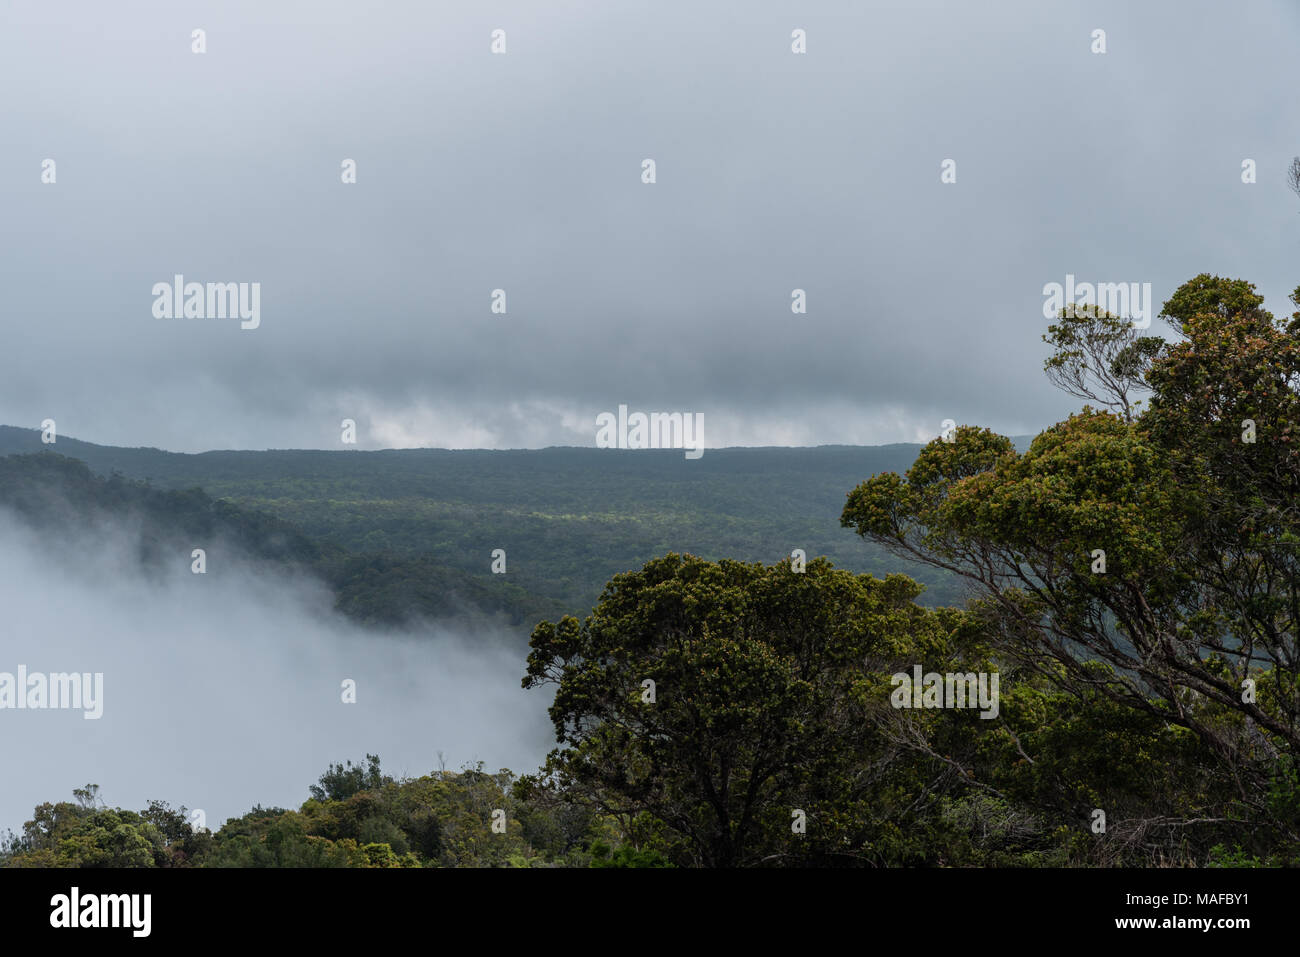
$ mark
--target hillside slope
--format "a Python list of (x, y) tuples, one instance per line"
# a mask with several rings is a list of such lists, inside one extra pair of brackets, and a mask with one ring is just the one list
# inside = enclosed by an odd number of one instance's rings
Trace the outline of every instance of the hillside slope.
[(38, 431), (0, 426), (0, 454), (54, 451), (83, 461), (100, 476), (117, 472), (165, 491), (200, 487), (214, 498), (286, 521), (314, 541), (335, 543), (355, 560), (376, 563), (378, 579), (403, 595), (435, 568), (455, 569), (469, 580), (490, 583), (493, 549), (507, 551), (507, 581), (549, 606), (585, 615), (610, 577), (670, 551), (754, 561), (776, 562), (800, 547), (810, 556), (827, 555), (840, 567), (881, 575), (902, 570), (928, 585), (924, 599), (931, 604), (960, 603), (956, 585), (930, 569), (907, 565), (868, 545), (838, 524), (846, 493), (875, 472), (906, 470), (921, 446), (905, 444), (873, 447), (757, 448), (710, 450), (699, 460), (687, 461), (680, 451), (628, 451), (573, 448), (504, 451), (419, 449), (375, 451), (222, 451), (193, 454), (102, 446), (62, 436), (54, 446), (41, 445)]

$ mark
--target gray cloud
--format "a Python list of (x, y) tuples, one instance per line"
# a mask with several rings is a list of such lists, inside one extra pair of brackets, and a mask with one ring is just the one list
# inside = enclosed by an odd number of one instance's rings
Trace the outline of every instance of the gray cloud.
[[(1300, 12), (1285, 0), (1234, 8), (1207, 2), (970, 5), (953, 1), (868, 7), (857, 3), (386, 4), (375, 10), (341, 2), (76, 5), (78, 16), (21, 0), (0, 13), (0, 85), (17, 92), (0, 109), (7, 135), (0, 163), (7, 349), (0, 358), (0, 407), (13, 425), (54, 417), (65, 435), (189, 451), (218, 447), (337, 447), (340, 418), (361, 424), (360, 444), (505, 447), (595, 443), (594, 415), (618, 406), (704, 412), (709, 445), (875, 443), (933, 437), (945, 417), (1023, 434), (1051, 424), (1075, 406), (1042, 378), (1042, 286), (1071, 274), (1107, 281), (1151, 281), (1157, 303), (1201, 270), (1253, 280), (1280, 314), (1295, 284), (1300, 207), (1281, 179), (1300, 142), (1294, 61)], [(150, 287), (178, 272), (195, 281), (260, 281), (263, 325), (153, 319)], [(506, 288), (510, 314), (490, 315), (489, 292)], [(507, 30), (508, 55), (488, 53), (490, 30)], [(792, 28), (808, 30), (808, 55), (789, 53)], [(355, 187), (338, 182), (345, 156), (360, 164)], [(789, 313), (793, 288), (808, 290), (808, 315)], [(38, 182), (43, 158), (58, 161), (58, 185)], [(658, 184), (639, 183), (642, 158), (657, 160)], [(208, 53), (189, 53), (192, 28), (207, 29)], [(1106, 28), (1109, 53), (1091, 55), (1089, 34)], [(958, 183), (939, 184), (939, 163), (956, 159)], [(1240, 162), (1256, 159), (1260, 182), (1242, 185)]]

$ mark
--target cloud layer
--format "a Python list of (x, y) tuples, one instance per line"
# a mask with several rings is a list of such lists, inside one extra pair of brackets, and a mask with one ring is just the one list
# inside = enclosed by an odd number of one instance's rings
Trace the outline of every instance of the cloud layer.
[[(618, 406), (705, 413), (710, 445), (880, 443), (932, 438), (945, 417), (1023, 435), (1060, 419), (1075, 406), (1042, 378), (1043, 285), (1065, 279), (1152, 282), (1157, 303), (1201, 270), (1254, 280), (1277, 313), (1298, 281), (1299, 204), (1283, 185), (1283, 169), (1300, 148), (1294, 52), (1300, 44), (1300, 8), (1288, 0), (1263, 0), (1241, 9), (1205, 2), (974, 5), (957, 1), (897, 4), (474, 3), (253, 3), (82, 2), (76, 17), (31, 0), (13, 0), (0, 15), (0, 82), (6, 90), (0, 184), (6, 349), (0, 357), (3, 421), (30, 427), (54, 417), (62, 432), (100, 442), (173, 448), (338, 447), (342, 418), (357, 420), (360, 446), (528, 447), (595, 444), (595, 415)], [(178, 273), (194, 281), (261, 282), (262, 324), (152, 318), (150, 287)], [(792, 29), (807, 30), (808, 54), (790, 52)], [(492, 289), (507, 291), (507, 314), (489, 312)], [(794, 288), (807, 290), (808, 314), (790, 313)], [(490, 32), (506, 30), (507, 54), (490, 54)], [(39, 182), (43, 159), (57, 160), (57, 183)], [(357, 161), (357, 184), (340, 183), (342, 160)], [(642, 159), (657, 161), (657, 183), (641, 183)], [(940, 183), (940, 163), (956, 160), (957, 183)], [(192, 29), (206, 30), (207, 53), (191, 53)], [(1240, 182), (1245, 158), (1257, 161), (1258, 183)], [(1107, 30), (1107, 53), (1089, 51), (1096, 28)]]

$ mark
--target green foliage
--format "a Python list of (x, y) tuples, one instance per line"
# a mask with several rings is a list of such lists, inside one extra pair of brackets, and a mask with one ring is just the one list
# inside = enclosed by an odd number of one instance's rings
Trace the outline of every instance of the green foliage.
[[(873, 833), (879, 830), (873, 794), (897, 783), (864, 777), (863, 768), (885, 759), (889, 746), (876, 727), (890, 708), (877, 662), (937, 655), (937, 650), (968, 639), (964, 617), (954, 612), (928, 612), (913, 603), (919, 586), (900, 575), (883, 581), (834, 569), (826, 560), (814, 560), (799, 574), (786, 562), (768, 566), (671, 554), (613, 580), (589, 619), (541, 623), (533, 633), (525, 687), (551, 682), (557, 687), (551, 715), (562, 748), (552, 753), (546, 769), (547, 786), (625, 822), (626, 837), (682, 865), (727, 866), (809, 860), (859, 862), (874, 856)], [(792, 809), (801, 809), (811, 823), (806, 837), (791, 832)]]
[(161, 802), (151, 802), (147, 810), (139, 813), (103, 807), (98, 800), (98, 787), (93, 784), (73, 792), (77, 802), (46, 803), (37, 807), (32, 820), (26, 823), (21, 836), (10, 835), (0, 848), (0, 864), (13, 867), (49, 867), (126, 868), (190, 866), (205, 855), (211, 844), (211, 834), (194, 832), (189, 826), (184, 808), (174, 809)]
[[(516, 794), (514, 777), (508, 770), (489, 775), (480, 766), (398, 781), (381, 773), (378, 755), (367, 755), (366, 765), (333, 764), (310, 789), (315, 793), (297, 811), (257, 807), (213, 832), (192, 829), (184, 811), (156, 801), (141, 813), (99, 806), (95, 785), (76, 790), (77, 803), (41, 804), (20, 835), (8, 834), (0, 843), (0, 867), (262, 867), (355, 868), (588, 866), (591, 841), (608, 831), (596, 817), (562, 802), (551, 802), (526, 787)], [(493, 831), (493, 810), (506, 811), (505, 833)]]
[(1061, 310), (1059, 317), (1042, 338), (1055, 349), (1043, 366), (1050, 380), (1073, 396), (1100, 404), (1130, 422), (1141, 404), (1134, 394), (1147, 388), (1147, 372), (1165, 344), (1160, 337), (1139, 335), (1132, 321), (1095, 307), (1079, 307), (1071, 303)]
[(334, 764), (321, 776), (317, 785), (310, 786), (309, 790), (312, 796), (319, 801), (343, 801), (364, 790), (369, 790), (381, 787), (393, 779), (383, 775), (380, 769), (380, 760), (377, 755), (366, 754), (366, 766), (354, 765), (349, 759), (345, 767), (341, 764)]
[(1240, 847), (1228, 848), (1221, 844), (1211, 848), (1208, 866), (1218, 868), (1253, 868), (1261, 866), (1259, 859), (1248, 855)]
[[(178, 545), (203, 530), (238, 536), (240, 549), (317, 574), (334, 589), (339, 610), (365, 624), (389, 626), (414, 618), (470, 617), (482, 624), (506, 624), (528, 632), (537, 621), (592, 606), (611, 577), (670, 551), (765, 562), (786, 554), (795, 542), (810, 555), (825, 554), (842, 567), (878, 575), (907, 570), (927, 585), (926, 602), (940, 605), (959, 600), (951, 577), (923, 566), (901, 565), (881, 550), (865, 550), (834, 521), (846, 488), (866, 473), (907, 467), (918, 451), (915, 445), (851, 448), (711, 450), (699, 461), (685, 461), (680, 451), (631, 451), (561, 448), (536, 451), (224, 452), (184, 455), (149, 449), (117, 449), (60, 437), (58, 448), (88, 464), (79, 483), (65, 488), (27, 455), (26, 496), (35, 502), (61, 501), (58, 511), (83, 522), (94, 509), (155, 515), (158, 531), (185, 521)], [(42, 450), (38, 432), (0, 426), (0, 453)], [(508, 575), (490, 574), (490, 552), (498, 546), (508, 549)], [(20, 467), (0, 468), (0, 503)], [(46, 511), (32, 507), (31, 516), (47, 522)], [(112, 482), (112, 495), (97, 488)], [(191, 521), (207, 515), (207, 527)]]
[[(378, 756), (367, 754), (367, 766), (334, 764), (321, 778), (321, 783), (298, 811), (254, 811), (219, 830), (207, 866), (462, 867), (551, 866), (567, 862), (566, 853), (573, 849), (581, 860), (590, 841), (590, 815), (576, 827), (553, 807), (542, 806), (514, 792), (514, 777), (508, 770), (489, 775), (481, 766), (398, 781), (381, 774)], [(505, 811), (505, 833), (493, 830), (493, 811)]]
[(590, 866), (594, 868), (664, 868), (672, 866), (670, 862), (655, 850), (641, 850), (625, 845), (612, 849), (605, 843), (598, 841), (593, 843), (591, 849), (592, 857)]
[[(1049, 375), (1076, 395), (1098, 398), (1120, 414), (1089, 408), (1037, 436), (1023, 455), (985, 429), (959, 428), (956, 443), (931, 442), (904, 476), (886, 473), (866, 480), (851, 493), (840, 520), (877, 545), (960, 576), (971, 584), (973, 617), (995, 637), (1001, 653), (1045, 677), (1087, 717), (1059, 758), (1043, 762), (1056, 748), (1040, 729), (1026, 729), (1019, 746), (1036, 773), (1049, 772), (1050, 790), (1029, 790), (1013, 775), (998, 786), (1033, 803), (1074, 795), (1076, 822), (1090, 805), (1108, 810), (1106, 840), (1093, 842), (1092, 861), (1209, 862), (1213, 846), (1278, 861), (1297, 861), (1300, 833), (1289, 769), (1300, 741), (1300, 696), (1297, 692), (1300, 520), (1293, 505), (1300, 497), (1300, 312), (1289, 325), (1274, 321), (1249, 283), (1201, 274), (1175, 292), (1161, 314), (1182, 338), (1174, 343), (1139, 338), (1128, 324), (1105, 314), (1063, 316), (1045, 338), (1058, 349), (1048, 363)], [(1116, 780), (1115, 748), (1132, 752), (1160, 788), (1148, 790), (1137, 780)], [(1151, 391), (1149, 406), (1140, 414), (1127, 393), (1138, 388)]]

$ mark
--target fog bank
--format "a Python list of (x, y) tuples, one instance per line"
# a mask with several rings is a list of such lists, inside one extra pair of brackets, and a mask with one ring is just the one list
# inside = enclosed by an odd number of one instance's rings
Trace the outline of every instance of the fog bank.
[[(75, 541), (33, 531), (0, 510), (0, 596), (5, 618), (0, 635), (0, 673), (103, 673), (102, 717), (87, 720), (82, 710), (0, 708), (0, 829), (19, 830), (39, 802), (72, 800), (72, 789), (93, 781), (108, 805), (141, 810), (151, 798), (203, 810), (212, 829), (258, 804), (297, 808), (328, 764), (377, 752), (386, 773), (420, 775), (438, 767), (440, 751), (449, 770), (482, 759), (487, 770), (534, 771), (553, 742), (545, 712), (551, 694), (520, 689), (526, 651), (519, 635), (471, 635), (451, 623), (430, 624), (390, 634), (363, 629), (333, 611), (331, 594), (322, 584), (237, 564), (221, 549), (209, 551), (207, 574), (193, 574), (187, 550), (162, 575), (146, 574), (133, 557), (135, 532), (126, 524), (80, 532)], [(356, 703), (342, 703), (344, 680), (356, 681)]]

